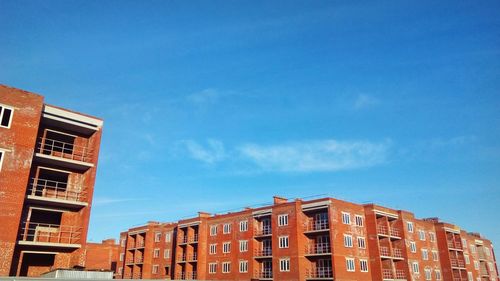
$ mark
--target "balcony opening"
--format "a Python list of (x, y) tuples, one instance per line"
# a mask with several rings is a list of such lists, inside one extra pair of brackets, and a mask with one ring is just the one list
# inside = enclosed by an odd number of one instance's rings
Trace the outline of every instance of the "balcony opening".
[[(72, 244), (66, 246), (79, 247), (81, 236), (80, 238), (82, 227), (66, 226), (62, 226), (61, 223), (62, 213), (60, 212), (36, 209), (31, 209), (31, 213), (21, 230), (21, 241), (25, 242), (24, 244), (42, 245), (44, 244)], [(58, 245), (61, 246), (65, 245)]]
[(73, 155), (74, 144), (76, 137), (69, 135), (47, 130), (46, 133), (43, 147), (42, 152), (44, 154), (48, 154), (50, 155), (56, 153)]
[(44, 273), (50, 271), (54, 265), (55, 254), (30, 253), (29, 253), (23, 253), (20, 271), (19, 275), (29, 277), (37, 277)]

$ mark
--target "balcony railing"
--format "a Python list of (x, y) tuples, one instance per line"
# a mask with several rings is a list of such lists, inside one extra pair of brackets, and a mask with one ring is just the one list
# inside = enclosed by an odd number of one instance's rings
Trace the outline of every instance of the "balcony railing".
[(145, 246), (145, 242), (143, 241), (137, 241), (135, 247), (136, 248), (144, 248)]
[(40, 137), (38, 143), (37, 152), (46, 155), (72, 160), (90, 163), (93, 158), (93, 150), (85, 146), (81, 146), (57, 140), (46, 138)]
[(406, 273), (405, 271), (400, 269), (396, 269), (395, 272), (396, 279), (401, 280), (406, 280), (407, 278)]
[(272, 256), (272, 249), (270, 248), (265, 248), (261, 250), (255, 250), (254, 253), (254, 257), (268, 257)]
[(393, 227), (389, 227), (382, 225), (378, 225), (377, 228), (377, 233), (380, 235), (388, 236), (396, 238), (401, 238), (401, 236), (399, 230)]
[(462, 245), (460, 241), (458, 241), (448, 240), (447, 243), (448, 244), (448, 248), (455, 249), (462, 249)]
[(384, 257), (388, 257), (392, 256), (390, 254), (389, 248), (387, 247), (380, 247), (380, 255)]
[(138, 257), (135, 259), (135, 263), (143, 263), (144, 260), (143, 257)]
[(392, 255), (388, 247), (380, 247), (380, 256), (385, 257), (399, 258), (403, 258), (402, 249), (398, 248), (393, 248), (392, 251)]
[(305, 226), (304, 232), (318, 231), (327, 230), (329, 229), (329, 224), (328, 220), (315, 220), (308, 222)]
[(31, 181), (28, 195), (39, 197), (49, 198), (80, 202), (85, 202), (86, 200), (85, 192), (80, 190), (80, 186), (78, 185), (69, 184), (65, 182), (60, 182), (51, 180), (36, 178), (32, 178)]
[(195, 272), (188, 272), (186, 275), (186, 279), (189, 280), (196, 280), (197, 278), (197, 272), (193, 271)]
[(306, 245), (306, 254), (312, 255), (325, 254), (331, 254), (331, 248), (329, 243), (317, 243), (319, 244)]
[(81, 244), (81, 236), (82, 228), (73, 226), (64, 226), (52, 224), (40, 223), (26, 221), (22, 228), (22, 233), (20, 239), (22, 241), (38, 243), (63, 244)]
[(489, 276), (489, 273), (487, 269), (486, 268), (482, 268), (480, 271), (481, 276)]
[(272, 231), (271, 226), (264, 226), (260, 228), (256, 228), (254, 232), (254, 236), (262, 236), (271, 235), (272, 233)]
[(194, 234), (194, 236), (190, 237), (189, 236), (188, 242), (191, 243), (197, 243), (198, 241), (199, 234), (198, 236), (198, 234)]
[(188, 259), (186, 259), (186, 254), (181, 254), (183, 255), (179, 255), (178, 258), (179, 261), (184, 262)]
[(273, 274), (272, 270), (264, 270), (262, 271), (256, 271), (254, 275), (255, 278), (258, 279), (271, 279), (273, 278)]
[(317, 268), (307, 269), (306, 270), (306, 278), (333, 278), (333, 272), (332, 267), (315, 267)]
[(486, 260), (486, 256), (485, 254), (482, 250), (478, 249), (477, 254), (478, 252), (478, 259), (481, 260)]
[(393, 237), (400, 238), (401, 236), (399, 230), (393, 227), (390, 227), (389, 229), (389, 233), (391, 237)]
[(394, 274), (392, 270), (390, 269), (383, 269), (382, 271), (382, 275), (383, 279), (394, 279)]
[(188, 240), (188, 237), (186, 236), (184, 236), (179, 239), (179, 244), (187, 244)]
[(451, 262), (451, 266), (454, 267), (464, 268), (465, 266), (465, 265), (464, 261), (456, 259), (452, 259), (450, 260)]
[(402, 249), (398, 248), (393, 248), (393, 257), (396, 258), (403, 258), (403, 254)]
[(192, 253), (194, 254), (189, 255), (188, 260), (191, 261), (197, 261), (197, 253)]

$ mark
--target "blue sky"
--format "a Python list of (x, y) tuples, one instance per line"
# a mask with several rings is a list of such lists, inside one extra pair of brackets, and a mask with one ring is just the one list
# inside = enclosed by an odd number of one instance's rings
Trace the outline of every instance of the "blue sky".
[(102, 117), (105, 122), (89, 237), (93, 241), (118, 236), (118, 232), (150, 220), (169, 221), (192, 216), (198, 211), (221, 212), (270, 202), (273, 194), (293, 198), (323, 195), (360, 203), (371, 202), (412, 211), (419, 217), (436, 216), (470, 230), (478, 231), (500, 243), (500, 129), (500, 1), (256, 1), (2, 1), (0, 5), (0, 83), (43, 94), (46, 102)]

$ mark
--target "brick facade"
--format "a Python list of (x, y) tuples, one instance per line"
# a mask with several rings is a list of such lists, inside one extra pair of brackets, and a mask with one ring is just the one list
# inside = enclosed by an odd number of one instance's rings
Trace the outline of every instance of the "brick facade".
[(108, 270), (112, 271), (116, 273), (120, 250), (120, 246), (116, 243), (115, 239), (109, 239), (101, 241), (102, 243), (86, 243), (85, 260), (85, 270)]
[(7, 119), (4, 126), (0, 125), (0, 224), (3, 228), (0, 232), (0, 276), (37, 276), (53, 268), (68, 268), (85, 265), (85, 247), (101, 136), (102, 120), (54, 106), (45, 104), (42, 96), (6, 86), (0, 85), (0, 124)]

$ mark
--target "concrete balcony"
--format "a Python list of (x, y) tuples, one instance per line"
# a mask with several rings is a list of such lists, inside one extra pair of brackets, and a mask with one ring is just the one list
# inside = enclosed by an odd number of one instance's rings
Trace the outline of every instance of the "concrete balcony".
[(315, 220), (308, 222), (304, 229), (304, 233), (311, 233), (324, 232), (328, 232), (329, 230), (329, 224), (328, 220)]
[(29, 186), (27, 198), (29, 200), (40, 204), (63, 207), (77, 210), (82, 208), (88, 206), (86, 194), (86, 192), (80, 190), (79, 186), (66, 183), (67, 182), (61, 182), (44, 179), (32, 178)]
[(389, 281), (406, 281), (407, 279), (407, 277), (405, 271), (400, 269), (396, 269), (394, 272), (392, 269), (383, 269), (382, 272), (382, 279), (385, 281), (385, 280)]
[(403, 256), (402, 249), (398, 248), (393, 248), (392, 251), (387, 247), (380, 247), (380, 257), (383, 259), (395, 259), (400, 260), (404, 259)]
[(377, 228), (377, 232), (378, 236), (389, 237), (393, 240), (397, 239), (401, 239), (401, 236), (399, 230), (393, 227), (388, 227), (384, 225), (378, 225)]
[(330, 244), (328, 243), (318, 243), (320, 244), (316, 244), (306, 245), (305, 254), (305, 256), (328, 256), (332, 254)]
[(261, 250), (255, 250), (254, 253), (254, 258), (257, 259), (272, 258), (272, 249), (270, 248), (265, 248)]
[(306, 280), (334, 280), (333, 277), (333, 271), (332, 267), (315, 267), (317, 268), (306, 269)]
[(28, 221), (23, 223), (22, 231), (20, 239), (18, 243), (22, 245), (50, 247), (67, 248), (81, 248), (81, 236), (82, 228), (73, 226), (65, 226), (50, 224), (31, 222)]
[(39, 138), (37, 144), (35, 157), (39, 162), (56, 165), (63, 167), (80, 171), (84, 171), (90, 168), (94, 167), (93, 160), (93, 150), (84, 146), (79, 146), (72, 143), (46, 138)]
[(447, 240), (447, 244), (449, 249), (458, 250), (462, 251), (463, 250), (462, 245), (463, 244), (459, 241), (455, 240)]
[(272, 280), (273, 278), (273, 274), (272, 270), (264, 270), (262, 271), (256, 271), (254, 274), (254, 279), (261, 280)]
[(465, 264), (463, 260), (455, 259), (450, 259), (451, 267), (454, 268), (465, 268)]
[(256, 228), (254, 230), (254, 237), (265, 237), (270, 236), (272, 235), (272, 231), (271, 226), (262, 226), (264, 227)]
[(193, 244), (198, 243), (199, 236), (198, 234), (194, 234), (194, 236), (188, 237), (188, 242), (189, 244)]

